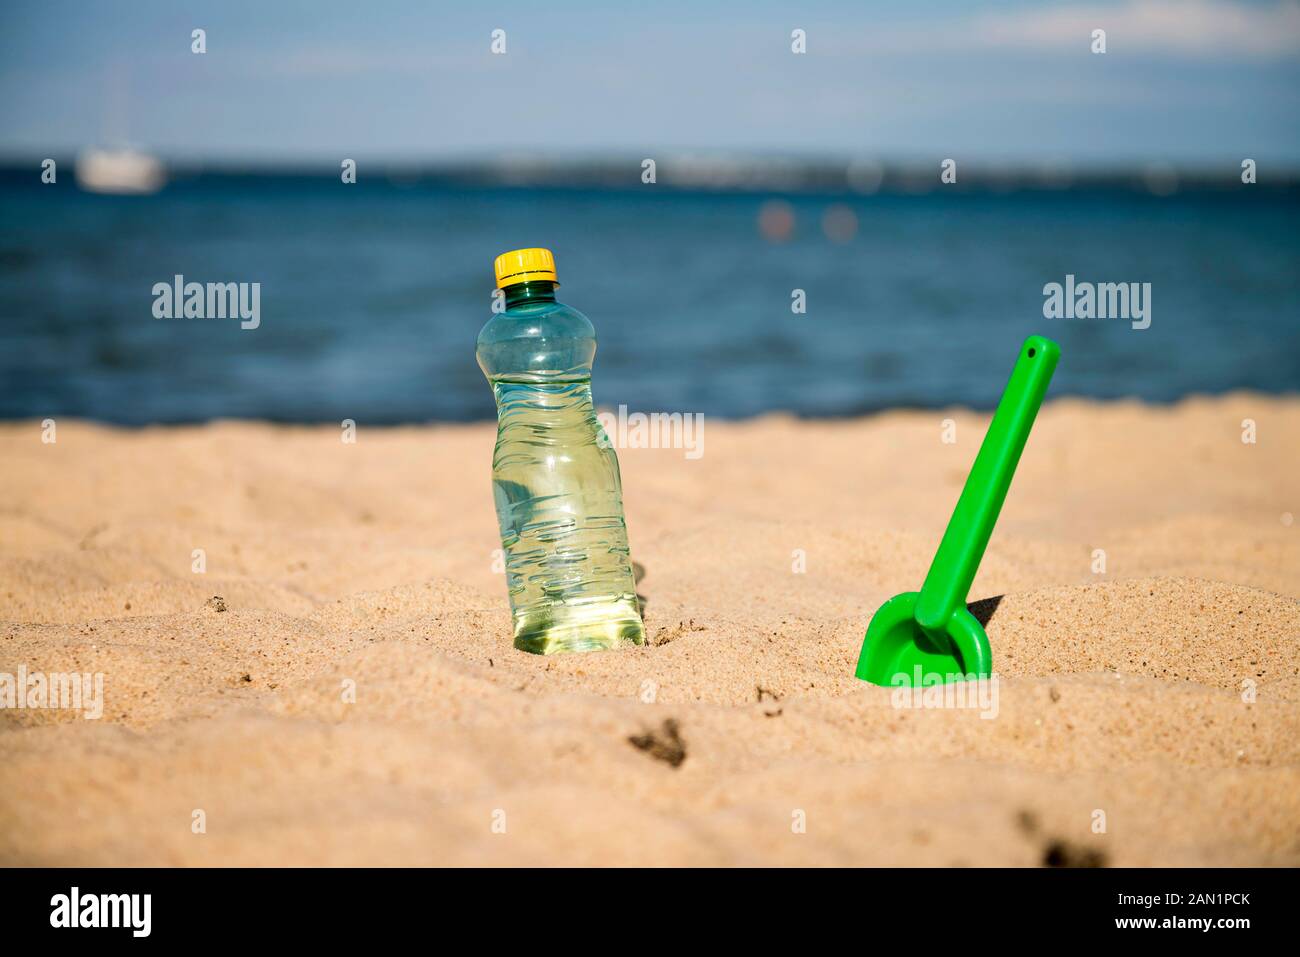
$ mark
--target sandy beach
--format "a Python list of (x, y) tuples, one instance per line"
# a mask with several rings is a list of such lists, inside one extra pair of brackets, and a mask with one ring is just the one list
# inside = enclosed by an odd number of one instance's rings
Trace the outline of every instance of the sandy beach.
[[(1041, 414), (970, 598), (986, 621), (998, 680), (997, 710), (906, 708), (851, 676), (868, 619), (886, 597), (919, 587), (989, 418), (963, 410), (903, 411), (845, 421), (706, 421), (703, 456), (672, 449), (621, 449), (627, 520), (650, 644), (614, 652), (541, 658), (513, 650), (489, 480), (493, 424), (359, 429), (349, 445), (338, 428), (237, 423), (125, 430), (59, 419), (54, 443), (43, 442), (40, 421), (0, 423), (0, 672), (102, 674), (102, 715), (37, 706), (0, 709), (0, 863), (35, 865), (1300, 865), (1300, 400), (1242, 393), (1166, 406), (1055, 400)], [(1244, 419), (1254, 420), (1257, 442), (1242, 443)], [(942, 442), (945, 418), (955, 423), (956, 442)]]

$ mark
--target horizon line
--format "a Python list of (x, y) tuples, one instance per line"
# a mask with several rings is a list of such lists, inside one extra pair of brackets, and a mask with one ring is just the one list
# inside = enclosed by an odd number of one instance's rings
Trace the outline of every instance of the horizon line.
[[(945, 165), (954, 160), (853, 158), (842, 154), (807, 155), (673, 151), (654, 158), (611, 152), (583, 157), (517, 151), (502, 155), (380, 160), (354, 157), (330, 158), (227, 158), (201, 159), (143, 154), (163, 165), (171, 182), (206, 178), (338, 178), (345, 162), (356, 163), (357, 183), (397, 187), (450, 186), (625, 189), (643, 189), (645, 164), (654, 159), (654, 184), (675, 191), (740, 192), (822, 192), (862, 194), (928, 192), (942, 185), (959, 192), (965, 187), (997, 192), (1006, 190), (1067, 191), (1078, 189), (1118, 189), (1166, 195), (1185, 189), (1235, 190), (1251, 185), (1271, 190), (1300, 188), (1300, 164), (1270, 168), (1265, 176), (1247, 185), (1242, 179), (1243, 163), (1096, 161), (1075, 164), (1060, 160), (996, 163), (981, 159), (957, 162), (955, 182), (940, 180)], [(45, 156), (0, 152), (0, 177), (10, 182), (25, 174), (39, 173), (45, 160), (74, 167), (89, 150)]]

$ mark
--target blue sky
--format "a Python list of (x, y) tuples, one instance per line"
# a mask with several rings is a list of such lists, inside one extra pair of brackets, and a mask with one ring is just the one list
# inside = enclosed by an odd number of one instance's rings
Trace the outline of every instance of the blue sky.
[[(0, 15), (0, 152), (11, 155), (61, 155), (98, 142), (123, 139), (170, 157), (203, 160), (322, 161), (344, 156), (391, 161), (448, 159), (521, 153), (576, 155), (672, 152), (755, 152), (930, 161), (935, 155), (990, 162), (1235, 164), (1247, 156), (1271, 165), (1300, 166), (1300, 2), (1296, 0), (1083, 0), (1079, 2), (789, 3), (599, 3), (273, 2), (153, 0), (69, 3), (8, 4)], [(190, 33), (196, 26), (207, 30), (207, 54), (190, 53)], [(1095, 56), (1088, 47), (1095, 27), (1107, 32), (1107, 54)], [(807, 55), (790, 53), (792, 29), (807, 31)], [(490, 53), (491, 32), (506, 30), (506, 55)]]

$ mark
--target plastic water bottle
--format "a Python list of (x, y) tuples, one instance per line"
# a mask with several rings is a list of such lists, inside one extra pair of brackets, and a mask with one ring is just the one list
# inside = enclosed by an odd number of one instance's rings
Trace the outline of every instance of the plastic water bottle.
[(514, 647), (539, 654), (614, 648), (623, 642), (644, 643), (644, 632), (636, 598), (623, 509), (620, 474), (616, 455), (596, 416), (591, 391), (591, 368), (596, 346), (594, 327), (584, 314), (555, 300), (557, 277), (551, 251), (531, 247), (504, 253), (495, 260), (496, 280), (506, 305), (479, 332), (476, 358), (494, 390), (498, 412), (498, 435), (493, 460), (493, 485), (514, 624)]

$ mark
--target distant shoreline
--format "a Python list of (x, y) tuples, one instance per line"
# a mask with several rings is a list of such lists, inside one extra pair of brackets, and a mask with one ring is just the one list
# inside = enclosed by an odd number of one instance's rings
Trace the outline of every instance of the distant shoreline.
[[(502, 188), (615, 191), (643, 191), (648, 188), (676, 192), (731, 194), (912, 195), (938, 191), (997, 194), (1116, 191), (1163, 196), (1186, 192), (1300, 192), (1300, 167), (1276, 168), (1264, 164), (1255, 183), (1243, 184), (1238, 166), (1153, 164), (1073, 167), (1052, 163), (1000, 165), (973, 161), (959, 163), (955, 182), (940, 182), (940, 157), (931, 163), (668, 155), (656, 160), (654, 187), (642, 182), (642, 157), (585, 160), (553, 160), (539, 157), (400, 163), (358, 160), (357, 186), (405, 188)], [(164, 162), (172, 184), (259, 181), (339, 181), (340, 167), (332, 162), (202, 162), (180, 159)], [(0, 157), (0, 187), (38, 182), (43, 157)], [(60, 168), (73, 169), (75, 155), (52, 156)]]

